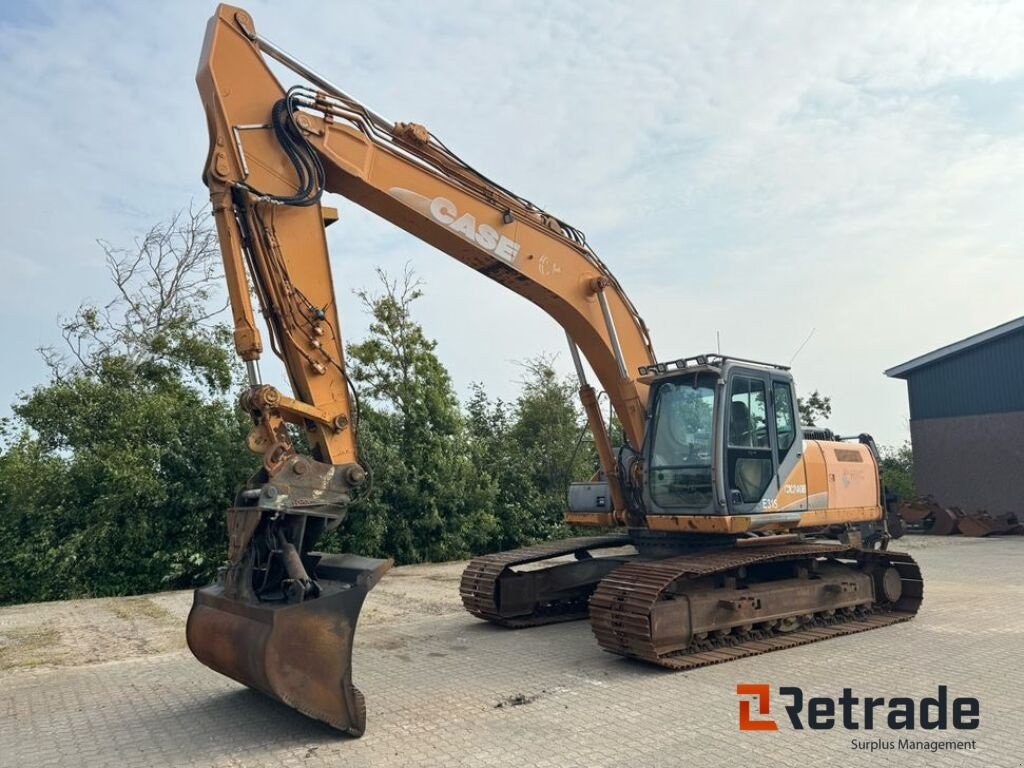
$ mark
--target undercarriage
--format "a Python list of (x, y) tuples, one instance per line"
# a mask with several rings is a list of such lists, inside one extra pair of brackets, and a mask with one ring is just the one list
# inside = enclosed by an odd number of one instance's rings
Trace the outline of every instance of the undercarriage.
[(644, 535), (619, 535), (569, 539), (476, 558), (465, 569), (459, 589), (465, 606), (474, 616), (513, 629), (588, 617), (599, 645), (607, 651), (674, 669), (690, 669), (881, 627), (913, 618), (923, 598), (920, 569), (909, 555), (790, 536), (719, 539), (684, 537), (652, 546)]

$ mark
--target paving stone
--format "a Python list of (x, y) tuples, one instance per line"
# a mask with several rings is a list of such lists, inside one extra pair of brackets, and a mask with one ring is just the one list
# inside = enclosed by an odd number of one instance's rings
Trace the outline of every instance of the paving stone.
[[(921, 614), (911, 623), (688, 672), (668, 672), (600, 652), (585, 621), (510, 632), (461, 615), (423, 615), (399, 625), (367, 627), (357, 635), (354, 678), (368, 700), (368, 731), (361, 739), (347, 738), (209, 670), (182, 651), (75, 668), (20, 670), (0, 675), (0, 766), (118, 766), (343, 766), (347, 768), (399, 766), (770, 766), (777, 768), (824, 765), (1020, 766), (1024, 745), (1019, 724), (1024, 675), (1019, 659), (1024, 642), (1024, 591), (1020, 576), (1024, 538), (909, 543), (925, 574), (926, 592)], [(851, 738), (899, 738), (893, 731), (794, 731), (784, 722), (775, 733), (737, 731), (737, 682), (801, 686), (808, 695), (839, 695), (845, 686), (864, 696), (932, 696), (941, 683), (953, 694), (980, 698), (982, 727), (963, 736), (977, 741), (977, 751), (864, 753), (850, 749)], [(955, 738), (957, 732), (913, 731), (912, 738)], [(516, 706), (496, 706), (521, 693), (531, 702)]]

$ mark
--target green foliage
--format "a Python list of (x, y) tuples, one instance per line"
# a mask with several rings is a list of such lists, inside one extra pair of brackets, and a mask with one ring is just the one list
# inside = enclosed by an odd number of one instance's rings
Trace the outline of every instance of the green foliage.
[(223, 509), (230, 503), (233, 489), (253, 470), (253, 461), (239, 449), (247, 430), (231, 406), (221, 399), (205, 399), (192, 387), (118, 358), (107, 358), (92, 372), (39, 387), (14, 407), (22, 430), (0, 463), (0, 547), (7, 548), (2, 561), (14, 565), (0, 573), (0, 601), (120, 594), (194, 585), (208, 580), (224, 558)]
[(340, 537), (340, 544), (360, 553), (390, 556), (402, 563), (458, 559), (485, 548), (497, 525), (493, 512), (494, 484), (489, 476), (476, 470), (466, 438), (466, 428), (448, 373), (435, 354), (435, 344), (411, 318), (411, 304), (422, 295), (420, 284), (408, 270), (400, 284), (378, 271), (383, 289), (382, 294), (358, 293), (372, 320), (366, 340), (348, 346), (348, 360), (355, 386), (363, 393), (358, 424), (361, 456), (372, 471), (374, 492), (352, 511)]
[(818, 390), (815, 390), (805, 398), (798, 397), (797, 402), (801, 424), (808, 427), (817, 426), (819, 421), (827, 421), (830, 417), (832, 412), (831, 397), (821, 395)]
[[(225, 510), (238, 488), (258, 466), (258, 457), (244, 446), (249, 424), (236, 408), (233, 391), (241, 379), (228, 330), (212, 321), (211, 303), (218, 256), (212, 228), (191, 211), (156, 227), (129, 250), (104, 245), (116, 297), (105, 305), (84, 305), (60, 325), (67, 348), (42, 350), (51, 372), (50, 379), (17, 400), (13, 417), (0, 426), (0, 603), (141, 592), (206, 583), (226, 558)], [(358, 293), (372, 320), (367, 338), (347, 347), (350, 375), (361, 396), (357, 423), (360, 454), (372, 471), (372, 491), (354, 507), (344, 525), (321, 543), (323, 549), (392, 557), (401, 563), (455, 559), (565, 535), (562, 519), (568, 482), (592, 476), (597, 460), (578, 405), (573, 382), (558, 377), (548, 359), (525, 362), (521, 392), (512, 403), (490, 398), (479, 384), (463, 408), (431, 340), (410, 313), (422, 287), (410, 272), (397, 282), (380, 273), (381, 293)]]
[(885, 447), (881, 449), (880, 473), (883, 485), (893, 492), (901, 499), (908, 499), (914, 497), (916, 493), (913, 475), (913, 458), (912, 447), (910, 441), (905, 441), (900, 447)]
[(51, 380), (20, 397), (4, 430), (6, 449), (0, 459), (0, 587), (0, 602), (121, 594), (207, 582), (225, 556), (224, 508), (230, 504), (234, 490), (255, 469), (255, 457), (243, 448), (247, 428), (228, 393), (234, 376), (226, 329), (205, 322), (217, 254), (211, 228), (192, 214), (156, 227), (130, 251), (104, 246), (118, 297), (101, 308), (85, 305), (61, 325), (68, 351), (43, 350), (51, 369)]
[(465, 410), (459, 408), (448, 373), (435, 355), (435, 345), (411, 315), (412, 304), (421, 296), (421, 285), (408, 271), (400, 283), (379, 272), (381, 294), (358, 293), (372, 319), (367, 339), (348, 347), (349, 368), (362, 397), (359, 422), (359, 452), (371, 469), (374, 491), (352, 510), (340, 533), (323, 548), (347, 549), (371, 555), (394, 557), (400, 563), (453, 559), (566, 535), (563, 519), (568, 482), (592, 476), (596, 466), (592, 443), (584, 441), (583, 420), (576, 406), (575, 385), (557, 376), (548, 359), (525, 362), (521, 393), (513, 404), (489, 397), (481, 384), (475, 384)]
[(565, 509), (567, 488), (570, 481), (590, 478), (596, 468), (596, 456), (588, 432), (583, 432), (584, 420), (576, 406), (575, 383), (558, 378), (548, 359), (539, 358), (523, 364), (525, 374), (521, 393), (513, 404), (489, 398), (481, 384), (476, 384), (467, 407), (470, 444), (477, 466), (492, 477), (497, 486), (497, 496), (494, 509), (499, 525), (489, 550), (500, 550), (567, 535), (569, 530), (562, 520)]

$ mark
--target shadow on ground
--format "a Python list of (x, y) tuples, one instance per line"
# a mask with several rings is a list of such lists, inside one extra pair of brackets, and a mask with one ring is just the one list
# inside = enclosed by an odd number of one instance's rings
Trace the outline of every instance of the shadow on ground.
[[(253, 753), (314, 747), (319, 745), (343, 743), (354, 738), (308, 717), (263, 694), (244, 687), (220, 693), (212, 693), (189, 702), (187, 718), (183, 718), (181, 709), (140, 713), (135, 724), (154, 736), (154, 747), (163, 752), (167, 742), (173, 746), (177, 762), (198, 762), (211, 765), (221, 759)], [(187, 732), (182, 732), (183, 723), (187, 721)]]

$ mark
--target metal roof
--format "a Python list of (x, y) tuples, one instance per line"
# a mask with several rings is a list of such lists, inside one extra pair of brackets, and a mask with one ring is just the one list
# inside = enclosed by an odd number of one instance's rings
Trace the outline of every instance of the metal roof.
[(884, 371), (884, 375), (895, 378), (904, 378), (913, 371), (998, 338), (1007, 334), (1024, 328), (1024, 316), (1022, 316), (949, 345), (945, 346)]

